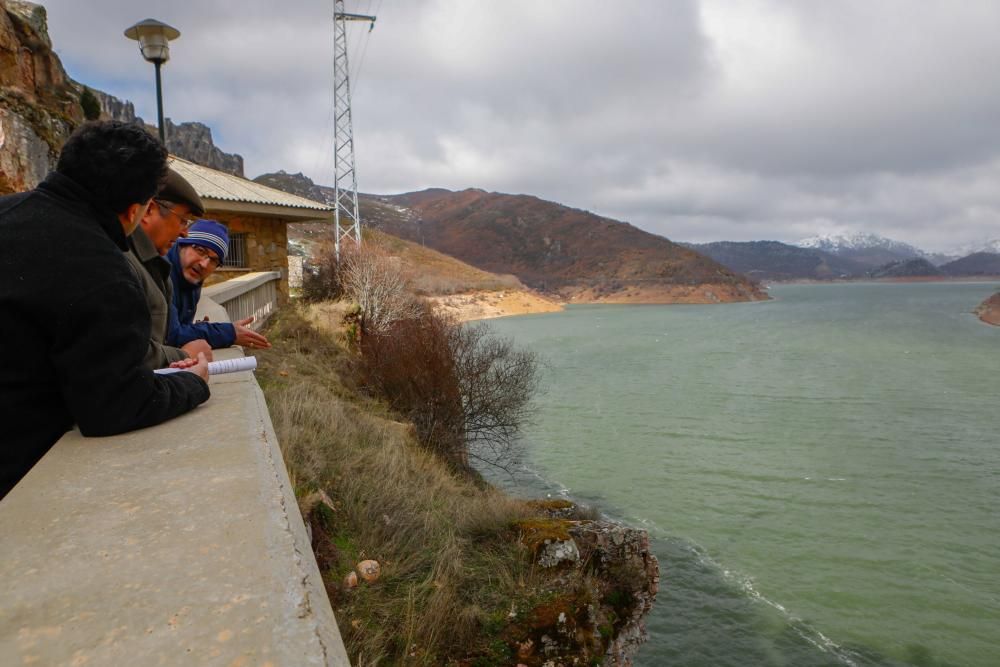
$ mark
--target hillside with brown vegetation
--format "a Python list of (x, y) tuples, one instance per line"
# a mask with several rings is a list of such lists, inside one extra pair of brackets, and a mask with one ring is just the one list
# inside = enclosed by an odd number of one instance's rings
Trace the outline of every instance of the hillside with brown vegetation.
[[(562, 310), (558, 303), (525, 286), (516, 276), (495, 274), (477, 268), (425, 246), (393, 236), (387, 233), (368, 227), (363, 230), (363, 241), (382, 250), (397, 260), (410, 287), (418, 295), (428, 298), (442, 311), (460, 320), (477, 320), (521, 314), (551, 312)], [(297, 223), (289, 225), (288, 232), (292, 247), (297, 247), (308, 257), (325, 251), (330, 242), (331, 226), (326, 223)]]
[(459, 192), (437, 189), (401, 195), (363, 198), (362, 218), (390, 234), (425, 245), (488, 272), (516, 275), (524, 284), (565, 301), (655, 303), (703, 303), (767, 299), (766, 293), (753, 281), (690, 249), (624, 223), (525, 195), (509, 195), (469, 189)]
[[(381, 665), (628, 665), (645, 636), (644, 622), (658, 590), (659, 572), (646, 532), (601, 520), (595, 511), (564, 500), (518, 500), (450, 466), (431, 448), (420, 445), (420, 428), (393, 409), (392, 403), (365, 394), (367, 383), (356, 377), (360, 361), (349, 345), (343, 315), (350, 310), (345, 304), (326, 304), (310, 315), (304, 308), (288, 307), (269, 322), (268, 335), (275, 345), (259, 352), (258, 376), (306, 522), (310, 525), (313, 547), (352, 663), (357, 667)], [(362, 560), (379, 563), (374, 580), (350, 575)]]

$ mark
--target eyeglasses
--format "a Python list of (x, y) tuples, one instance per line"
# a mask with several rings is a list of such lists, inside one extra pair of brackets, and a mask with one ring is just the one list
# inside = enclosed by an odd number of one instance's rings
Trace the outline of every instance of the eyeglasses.
[(200, 260), (205, 259), (209, 260), (209, 264), (213, 269), (218, 267), (220, 265), (220, 261), (217, 255), (216, 255), (210, 250), (202, 246), (193, 244), (189, 246), (198, 254)]
[(160, 210), (160, 215), (166, 217), (167, 213), (173, 214), (181, 223), (182, 229), (187, 229), (198, 220), (196, 217), (189, 215), (180, 215), (175, 209), (176, 205), (162, 200), (154, 200)]

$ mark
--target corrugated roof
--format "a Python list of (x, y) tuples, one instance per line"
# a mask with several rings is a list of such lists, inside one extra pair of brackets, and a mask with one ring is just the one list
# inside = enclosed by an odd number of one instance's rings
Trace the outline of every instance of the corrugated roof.
[(170, 166), (188, 181), (201, 197), (209, 199), (321, 211), (334, 211), (328, 205), (285, 192), (236, 176), (196, 164), (171, 155), (169, 160)]

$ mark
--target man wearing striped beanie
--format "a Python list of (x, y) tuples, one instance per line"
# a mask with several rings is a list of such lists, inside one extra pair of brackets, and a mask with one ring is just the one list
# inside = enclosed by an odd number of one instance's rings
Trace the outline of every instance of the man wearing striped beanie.
[(194, 340), (203, 339), (214, 349), (224, 348), (235, 344), (251, 348), (269, 348), (270, 344), (264, 336), (247, 327), (254, 318), (249, 318), (233, 323), (193, 322), (203, 283), (224, 261), (228, 247), (228, 232), (225, 226), (215, 220), (198, 220), (188, 229), (186, 237), (179, 238), (166, 256), (171, 264), (171, 279), (173, 286), (173, 301), (170, 316), (168, 344), (180, 347)]

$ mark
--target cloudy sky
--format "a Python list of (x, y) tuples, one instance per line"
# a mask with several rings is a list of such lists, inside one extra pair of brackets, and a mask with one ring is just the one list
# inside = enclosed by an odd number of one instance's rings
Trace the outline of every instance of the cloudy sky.
[[(874, 232), (936, 251), (1000, 235), (1000, 0), (618, 0), (347, 0), (347, 11), (378, 14), (375, 30), (355, 23), (349, 32), (357, 170), (361, 191), (388, 194), (435, 187), (526, 193), (620, 219), (676, 240), (795, 240), (819, 233)], [(275, 170), (302, 171), (319, 183), (332, 184), (332, 0), (87, 0), (47, 0), (51, 37), (71, 77), (134, 102), (141, 117), (156, 119), (153, 71), (121, 32), (137, 20), (155, 17), (182, 30), (164, 70), (165, 113), (175, 121), (199, 120), (212, 127), (217, 146), (244, 156), (248, 178)]]

